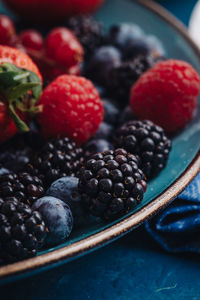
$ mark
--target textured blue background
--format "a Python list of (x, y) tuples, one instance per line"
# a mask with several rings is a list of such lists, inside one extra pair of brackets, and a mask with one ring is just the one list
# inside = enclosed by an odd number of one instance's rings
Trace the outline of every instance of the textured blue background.
[[(199, 282), (200, 271), (199, 256), (189, 255), (172, 255), (165, 252), (149, 237), (142, 227), (141, 227), (120, 240), (93, 253), (61, 267), (24, 280), (18, 281), (0, 288), (0, 300), (16, 299), (23, 300), (40, 300), (89, 299), (94, 300), (105, 299), (126, 300), (138, 299), (156, 299), (191, 299), (195, 300), (200, 299), (200, 280)], [(178, 17), (187, 25), (189, 17), (196, 0), (160, 0), (158, 2), (167, 8)]]

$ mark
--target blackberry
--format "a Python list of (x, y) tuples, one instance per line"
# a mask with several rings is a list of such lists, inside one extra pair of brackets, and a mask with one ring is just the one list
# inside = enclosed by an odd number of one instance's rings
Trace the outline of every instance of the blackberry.
[(146, 184), (143, 173), (138, 167), (138, 159), (133, 155), (128, 153), (123, 149), (118, 149), (114, 151), (110, 150), (93, 155), (90, 159), (86, 161), (84, 166), (80, 169), (79, 188), (84, 206), (87, 207), (91, 214), (98, 216), (104, 219), (114, 219), (123, 215), (130, 211), (138, 204), (142, 201), (144, 193), (146, 190)]
[(28, 258), (36, 255), (38, 249), (43, 246), (43, 244), (46, 234), (46, 228), (41, 216), (38, 211), (32, 211), (32, 209), (25, 204), (19, 202), (14, 197), (7, 201), (0, 198), (0, 264), (9, 263)]
[(117, 66), (114, 66), (110, 72), (109, 80), (107, 82), (107, 86), (109, 91), (112, 96), (118, 100), (124, 106), (128, 104), (130, 90), (132, 86), (139, 78), (143, 73), (153, 66), (154, 62), (152, 56), (138, 56), (137, 58), (132, 61), (127, 61), (123, 62)]
[(13, 172), (18, 172), (22, 171), (24, 167), (29, 161), (33, 151), (30, 146), (26, 144), (25, 139), (25, 134), (20, 134), (22, 135), (17, 135), (11, 139), (7, 142), (0, 146), (0, 163), (3, 167), (8, 169)]
[(67, 176), (74, 176), (79, 169), (81, 165), (82, 161), (83, 149), (76, 146), (75, 142), (70, 141), (66, 136), (65, 138), (57, 139), (49, 141), (44, 145), (40, 152), (36, 153), (36, 154), (33, 158), (31, 163), (27, 165), (27, 171), (32, 174), (38, 176), (43, 182), (45, 187), (50, 187), (51, 183), (59, 178)]
[(15, 197), (18, 201), (23, 202), (26, 204), (31, 205), (35, 202), (34, 201), (41, 197), (44, 193), (44, 189), (42, 181), (36, 176), (33, 176), (29, 174), (24, 172), (25, 173), (21, 173), (17, 174), (11, 173), (0, 176), (0, 197), (4, 198), (6, 200), (11, 198), (9, 197)]
[(114, 138), (114, 142), (115, 146), (120, 147), (123, 145), (124, 148), (131, 153), (140, 157), (141, 162), (140, 166), (144, 173), (147, 178), (153, 177), (156, 175), (166, 166), (169, 155), (171, 148), (171, 142), (165, 134), (163, 129), (150, 121), (130, 121), (125, 123), (122, 127), (118, 129)]
[(77, 37), (84, 48), (86, 57), (88, 57), (92, 54), (93, 54), (95, 49), (99, 47), (103, 42), (103, 29), (101, 23), (97, 22), (93, 17), (89, 16), (85, 16), (81, 15), (83, 16), (78, 16), (70, 18), (68, 22), (67, 21), (67, 25), (73, 32)]

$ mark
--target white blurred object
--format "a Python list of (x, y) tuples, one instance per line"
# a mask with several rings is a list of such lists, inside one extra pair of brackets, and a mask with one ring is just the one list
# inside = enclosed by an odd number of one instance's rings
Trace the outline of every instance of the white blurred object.
[(191, 17), (189, 23), (189, 30), (190, 34), (195, 42), (200, 48), (200, 0), (196, 3), (196, 4), (192, 12)]

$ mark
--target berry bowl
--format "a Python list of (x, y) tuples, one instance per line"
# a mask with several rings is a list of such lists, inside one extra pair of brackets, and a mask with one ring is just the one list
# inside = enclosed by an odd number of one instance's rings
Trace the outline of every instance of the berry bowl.
[[(172, 141), (172, 149), (167, 166), (160, 174), (149, 182), (148, 189), (142, 202), (130, 213), (121, 218), (111, 222), (100, 221), (87, 224), (82, 228), (73, 230), (72, 234), (67, 241), (53, 248), (40, 251), (37, 256), (20, 262), (0, 267), (0, 276), (1, 282), (10, 281), (17, 278), (33, 274), (49, 268), (53, 268), (94, 250), (122, 236), (136, 227), (170, 203), (185, 187), (194, 177), (200, 169), (200, 120), (198, 116), (200, 107), (197, 112), (192, 121), (180, 132), (173, 136)], [(132, 22), (140, 26), (146, 33), (158, 37), (163, 43), (166, 57), (185, 60), (191, 64), (200, 72), (200, 54), (198, 49), (189, 36), (183, 25), (166, 11), (154, 3), (148, 0), (133, 1), (129, 0), (108, 0), (95, 17), (105, 24), (106, 29), (112, 25), (124, 22), (128, 23)]]

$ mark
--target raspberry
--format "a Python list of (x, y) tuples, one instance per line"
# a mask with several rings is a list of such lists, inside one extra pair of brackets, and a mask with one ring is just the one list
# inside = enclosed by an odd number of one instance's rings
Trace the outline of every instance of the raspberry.
[(79, 144), (89, 139), (97, 130), (103, 118), (103, 105), (98, 92), (92, 83), (88, 80), (84, 78), (70, 75), (62, 75), (50, 84), (44, 91), (39, 101), (39, 105), (43, 104), (43, 112), (40, 114), (39, 119), (44, 136), (49, 137), (67, 136)]
[(47, 57), (50, 59), (54, 60), (56, 63), (66, 67), (69, 68), (78, 64), (82, 62), (84, 53), (83, 49), (81, 45), (74, 34), (68, 29), (64, 27), (60, 27), (52, 30), (47, 37), (45, 44), (45, 48)]
[(186, 62), (177, 60), (170, 59), (156, 64), (154, 67), (142, 75), (139, 79), (133, 86), (131, 92), (130, 102), (134, 115), (142, 119), (148, 119), (163, 127), (168, 132), (174, 132), (184, 127), (192, 118), (196, 107), (197, 107), (199, 91), (200, 78), (198, 74), (191, 65)]
[(0, 15), (0, 44), (5, 45), (9, 45), (11, 46), (12, 44), (16, 34), (14, 24), (10, 18), (8, 16), (4, 15)]
[(38, 31), (34, 30), (26, 30), (22, 32), (21, 32), (19, 36), (19, 39), (23, 46), (27, 49), (29, 49), (37, 51), (41, 51), (43, 48), (43, 38), (41, 34)]

